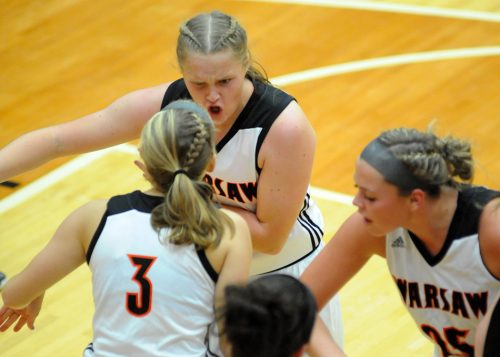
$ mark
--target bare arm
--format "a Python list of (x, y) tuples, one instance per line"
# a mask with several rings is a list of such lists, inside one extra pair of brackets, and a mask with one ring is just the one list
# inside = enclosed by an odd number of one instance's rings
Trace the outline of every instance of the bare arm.
[(336, 344), (327, 328), (319, 316), (317, 316), (309, 344), (306, 346), (306, 350), (309, 356), (314, 357), (344, 357), (345, 355), (341, 349)]
[(26, 314), (31, 315), (26, 319), (32, 325), (41, 306), (41, 302), (45, 291), (75, 269), (85, 261), (85, 255), (90, 240), (98, 225), (106, 206), (106, 201), (95, 201), (81, 207), (68, 216), (59, 227), (51, 240), (34, 258), (23, 271), (9, 280), (3, 290), (2, 295), (4, 306), (1, 311), (0, 324), (0, 330), (4, 331), (18, 319), (26, 318)]
[(500, 278), (500, 201), (500, 197), (489, 202), (484, 209), (481, 216), (479, 232), (479, 241), (481, 253), (482, 256), (488, 269), (495, 277)]
[[(355, 212), (345, 221), (326, 246), (303, 273), (300, 279), (309, 287), (316, 298), (318, 305), (318, 310), (322, 309), (325, 305), (341, 288), (348, 281), (360, 270), (374, 253), (385, 257), (385, 237), (374, 237), (367, 232), (361, 215)], [(322, 356), (323, 351), (331, 351), (331, 355), (343, 356), (343, 353), (331, 338), (330, 334), (318, 316), (308, 349), (312, 356)]]
[(365, 229), (365, 224), (362, 217), (359, 213), (355, 212), (346, 220), (321, 252), (307, 268), (301, 276), (301, 280), (311, 289), (317, 300), (319, 311), (339, 290), (347, 282), (359, 271), (372, 255), (377, 254), (381, 256), (385, 256), (385, 241), (384, 237), (375, 237), (369, 234)]
[(304, 198), (310, 181), (316, 141), (314, 132), (309, 122), (296, 102), (292, 102), (281, 114), (272, 127), (261, 148), (259, 156), (259, 164), (262, 169), (258, 184), (258, 197), (256, 213), (236, 208), (228, 208), (242, 215), (248, 224), (252, 235), (253, 248), (257, 251), (269, 254), (278, 254), (285, 243), (303, 204)]
[[(492, 322), (491, 320), (494, 310), (499, 308), (500, 300), (500, 293), (498, 293), (492, 305), (488, 309), (484, 316), (479, 322), (476, 329), (475, 340), (474, 348), (475, 356), (483, 356), (485, 348), (485, 344), (488, 333), (498, 326), (498, 322)], [(489, 344), (493, 342), (490, 338)], [(489, 346), (490, 349), (493, 346)], [(499, 343), (499, 341), (496, 342)]]
[[(250, 232), (246, 223), (241, 216), (231, 212), (227, 212), (234, 221), (235, 229), (235, 235), (227, 242), (228, 246), (226, 256), (223, 263), (216, 286), (215, 295), (215, 311), (219, 311), (224, 304), (224, 291), (226, 287), (231, 284), (237, 284), (246, 283), (248, 279), (250, 271), (250, 265), (252, 254), (252, 245), (250, 236)], [(225, 341), (224, 335), (221, 335), (220, 345), (225, 354), (229, 354), (230, 348)], [(223, 326), (219, 326), (219, 332), (223, 332)]]
[(87, 152), (126, 142), (138, 138), (145, 123), (152, 115), (160, 110), (162, 99), (168, 84), (163, 84), (158, 86), (132, 92), (121, 97), (104, 109), (75, 120), (58, 125), (40, 129), (24, 134), (7, 145), (0, 150), (0, 182), (34, 168), (52, 159), (67, 155)]

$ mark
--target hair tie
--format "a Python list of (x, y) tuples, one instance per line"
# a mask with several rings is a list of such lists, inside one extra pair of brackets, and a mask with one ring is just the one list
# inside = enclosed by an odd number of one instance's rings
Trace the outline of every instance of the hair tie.
[(432, 187), (432, 185), (423, 181), (415, 176), (405, 164), (395, 156), (387, 146), (381, 141), (380, 137), (377, 137), (365, 147), (360, 156), (360, 158), (365, 161), (382, 175), (386, 181), (404, 190), (412, 190), (416, 188), (420, 188), (429, 191)]
[(188, 172), (183, 169), (180, 169), (176, 170), (173, 174), (172, 182), (174, 179), (175, 181), (175, 177), (179, 174), (184, 174), (189, 177)]

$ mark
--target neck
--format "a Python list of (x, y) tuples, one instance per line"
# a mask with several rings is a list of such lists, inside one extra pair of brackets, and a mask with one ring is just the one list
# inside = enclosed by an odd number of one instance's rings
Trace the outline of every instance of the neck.
[(144, 193), (151, 196), (156, 196), (163, 197), (166, 195), (163, 192), (153, 187), (149, 189), (142, 192)]
[(418, 237), (432, 255), (438, 254), (446, 240), (451, 223), (456, 210), (458, 193), (457, 189), (443, 186), (439, 197), (435, 199), (426, 199), (425, 203), (420, 209), (415, 216), (411, 218), (411, 222), (408, 226), (408, 229), (418, 236)]

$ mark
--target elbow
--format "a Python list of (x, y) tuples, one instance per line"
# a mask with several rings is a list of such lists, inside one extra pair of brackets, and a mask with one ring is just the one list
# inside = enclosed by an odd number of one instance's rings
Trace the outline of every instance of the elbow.
[(273, 248), (265, 248), (267, 249), (256, 250), (259, 251), (261, 253), (263, 253), (269, 255), (278, 255), (281, 251), (281, 249)]
[(265, 254), (272, 255), (278, 255), (283, 249), (288, 237), (285, 237), (282, 239), (273, 238), (275, 239), (269, 239), (269, 240), (265, 246), (260, 247), (260, 249), (254, 247), (254, 250), (258, 251)]

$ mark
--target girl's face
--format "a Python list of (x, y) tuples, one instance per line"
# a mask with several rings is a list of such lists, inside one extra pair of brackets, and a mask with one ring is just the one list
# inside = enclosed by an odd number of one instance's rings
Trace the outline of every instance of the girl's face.
[(244, 92), (245, 75), (247, 71), (247, 67), (229, 50), (206, 55), (200, 54), (190, 54), (182, 64), (182, 70), (184, 79), (188, 90), (194, 101), (205, 108), (210, 114), (216, 128), (220, 130), (227, 130), (232, 124), (241, 111), (246, 102), (247, 97)]
[(362, 159), (358, 159), (355, 170), (354, 179), (356, 185), (358, 189), (356, 196), (354, 197), (353, 204), (358, 207), (358, 211), (363, 217), (368, 230), (372, 235), (381, 236), (386, 234), (398, 227), (403, 226), (408, 217), (410, 198), (399, 195), (397, 187), (385, 181), (382, 175), (365, 161)]

